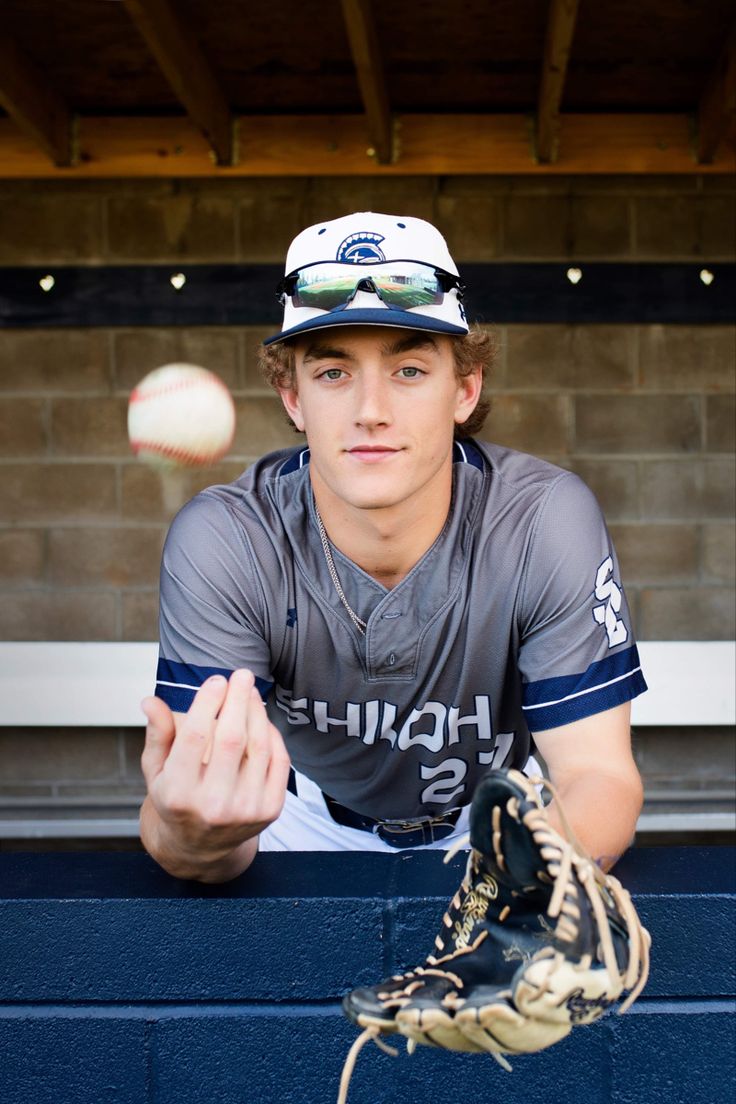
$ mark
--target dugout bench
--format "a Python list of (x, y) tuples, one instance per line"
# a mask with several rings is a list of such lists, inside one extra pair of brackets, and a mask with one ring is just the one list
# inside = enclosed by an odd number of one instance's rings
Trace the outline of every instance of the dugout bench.
[[(60, 740), (64, 729), (105, 728), (141, 728), (143, 721), (138, 702), (153, 690), (157, 658), (156, 643), (2, 642), (0, 646), (0, 696), (3, 725), (16, 729), (31, 726), (58, 728)], [(671, 727), (691, 729), (693, 734), (692, 764), (698, 763), (698, 735), (736, 724), (736, 643), (717, 641), (643, 642), (638, 645), (650, 691), (632, 702), (633, 731)], [(0, 840), (79, 838), (109, 839), (138, 837), (137, 809), (131, 799), (87, 802), (81, 798), (44, 804), (21, 798), (6, 798), (0, 809)], [(702, 786), (697, 782), (674, 789), (668, 783), (648, 790), (637, 832), (667, 836), (676, 833), (726, 833), (736, 831), (736, 814), (733, 807), (733, 779), (726, 774), (719, 788)], [(725, 754), (726, 765), (732, 761), (732, 754)]]

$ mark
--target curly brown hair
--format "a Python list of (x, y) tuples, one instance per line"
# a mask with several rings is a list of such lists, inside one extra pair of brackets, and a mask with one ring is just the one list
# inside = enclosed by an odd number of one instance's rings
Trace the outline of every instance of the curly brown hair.
[[(496, 359), (497, 343), (494, 332), (477, 326), (472, 326), (468, 335), (451, 338), (457, 379), (461, 379), (469, 375), (477, 365), (481, 365), (483, 386), (477, 405), (465, 423), (455, 426), (455, 437), (471, 437), (481, 430), (491, 409), (491, 400), (485, 392), (485, 386)], [(259, 347), (259, 366), (265, 381), (276, 390), (292, 388), (295, 382), (296, 365), (293, 343), (286, 341), (273, 345)]]

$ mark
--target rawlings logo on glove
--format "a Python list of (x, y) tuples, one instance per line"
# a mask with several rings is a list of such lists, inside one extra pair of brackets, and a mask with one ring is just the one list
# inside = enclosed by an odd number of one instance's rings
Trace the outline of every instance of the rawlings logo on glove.
[[(457, 1051), (490, 1053), (505, 1069), (511, 1068), (504, 1055), (538, 1052), (562, 1039), (576, 1026), (593, 1022), (628, 992), (618, 1011), (623, 1014), (643, 989), (648, 975), (649, 934), (641, 925), (629, 895), (616, 878), (604, 874), (578, 844), (570, 829), (565, 840), (550, 825), (535, 785), (544, 782), (512, 771), (490, 771), (475, 791), (470, 814), (470, 852), (464, 877), (445, 914), (433, 950), (421, 966), (369, 988), (355, 989), (344, 998), (343, 1009), (350, 1020), (364, 1029), (346, 1059), (337, 1104), (346, 1104), (349, 1080), (359, 1051), (370, 1040), (394, 1055), (379, 1036), (397, 1032), (407, 1036), (410, 1051), (418, 1043)], [(446, 854), (446, 862), (466, 843), (466, 839)]]
[(473, 929), (476, 922), (482, 920), (485, 916), (491, 901), (496, 899), (498, 895), (498, 885), (490, 875), (484, 874), (479, 882), (468, 894), (462, 903), (463, 921), (455, 921), (453, 929), (455, 946), (458, 948), (467, 946)]

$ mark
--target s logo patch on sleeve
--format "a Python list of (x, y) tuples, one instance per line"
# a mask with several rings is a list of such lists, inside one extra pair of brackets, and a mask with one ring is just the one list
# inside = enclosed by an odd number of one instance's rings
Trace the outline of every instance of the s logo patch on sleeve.
[(613, 561), (610, 556), (599, 566), (596, 577), (594, 596), (602, 604), (594, 606), (592, 613), (597, 624), (604, 626), (609, 642), (609, 648), (625, 643), (629, 635), (624, 621), (617, 616), (622, 606), (622, 591), (613, 578)]

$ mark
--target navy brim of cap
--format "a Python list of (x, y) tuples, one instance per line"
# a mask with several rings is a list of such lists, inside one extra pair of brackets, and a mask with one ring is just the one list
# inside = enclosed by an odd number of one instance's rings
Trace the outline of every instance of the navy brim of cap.
[(262, 343), (266, 346), (318, 329), (355, 325), (372, 325), (413, 329), (422, 332), (433, 332), (456, 336), (466, 336), (468, 329), (433, 317), (388, 308), (372, 309), (355, 308), (332, 311), (310, 319), (296, 326), (267, 338)]

